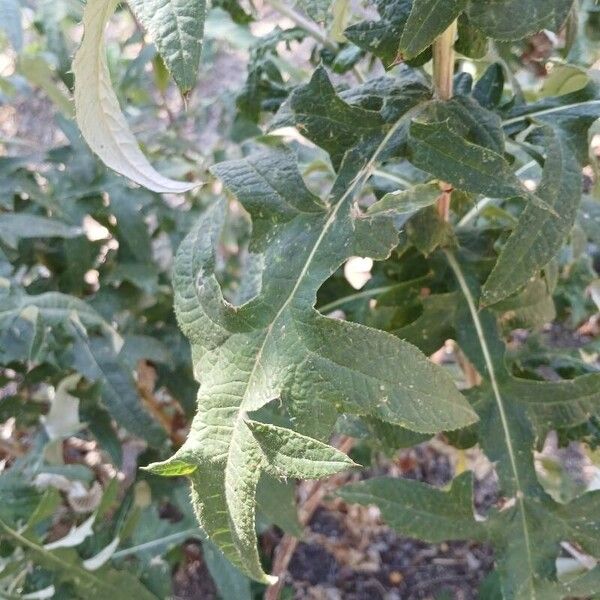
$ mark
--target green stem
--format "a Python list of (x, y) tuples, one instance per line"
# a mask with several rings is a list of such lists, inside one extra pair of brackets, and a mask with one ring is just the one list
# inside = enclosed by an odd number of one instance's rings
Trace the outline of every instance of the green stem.
[(114, 559), (118, 559), (165, 544), (175, 543), (193, 537), (198, 539), (202, 539), (200, 531), (198, 527), (192, 528), (144, 543), (121, 550), (114, 553), (111, 558)]
[(315, 23), (303, 15), (279, 0), (266, 0), (266, 2), (278, 12), (293, 21), (295, 25), (302, 29), (322, 45), (333, 51), (337, 51), (338, 47), (337, 43), (329, 38), (326, 32)]
[(391, 285), (383, 286), (360, 291), (356, 293), (345, 296), (320, 307), (317, 307), (319, 311), (324, 314), (331, 312), (340, 306), (344, 305), (358, 299), (372, 297), (398, 288), (403, 286), (403, 284), (395, 284)]

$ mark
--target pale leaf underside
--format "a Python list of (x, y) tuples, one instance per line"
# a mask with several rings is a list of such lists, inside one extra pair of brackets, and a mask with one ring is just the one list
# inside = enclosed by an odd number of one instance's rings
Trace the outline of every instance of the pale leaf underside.
[(84, 36), (73, 62), (73, 70), (75, 78), (75, 88), (74, 93), (77, 122), (84, 138), (90, 147), (102, 160), (107, 166), (137, 183), (155, 192), (181, 193), (196, 187), (197, 183), (182, 182), (173, 180), (163, 176), (154, 169), (139, 147), (122, 113), (115, 93), (113, 89), (107, 64), (104, 37), (104, 30), (118, 3), (114, 0), (89, 0), (85, 7), (83, 16)]

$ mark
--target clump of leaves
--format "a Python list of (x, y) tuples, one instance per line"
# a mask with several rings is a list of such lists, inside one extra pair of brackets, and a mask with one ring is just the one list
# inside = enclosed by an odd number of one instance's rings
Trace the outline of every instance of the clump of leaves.
[[(600, 91), (595, 76), (582, 68), (557, 72), (551, 85), (524, 93), (504, 57), (507, 41), (519, 41), (546, 28), (564, 36), (567, 56), (576, 63), (583, 54), (565, 32), (577, 27), (577, 4), (569, 0), (399, 0), (376, 3), (379, 20), (363, 20), (348, 26), (344, 48), (303, 15), (286, 10), (299, 28), (272, 34), (255, 47), (248, 81), (238, 103), (238, 119), (261, 122), (261, 110), (278, 111), (260, 136), (247, 142), (242, 156), (216, 164), (210, 172), (226, 188), (202, 210), (179, 247), (173, 272), (174, 306), (180, 328), (190, 342), (194, 374), (199, 385), (196, 410), (187, 439), (169, 459), (158, 425), (125, 391), (132, 387), (132, 369), (112, 324), (90, 307), (50, 289), (36, 295), (5, 285), (8, 310), (0, 318), (18, 322), (20, 346), (10, 343), (12, 361), (36, 360), (64, 368), (55, 346), (73, 346), (76, 356), (70, 364), (89, 381), (99, 382), (103, 408), (120, 424), (146, 440), (154, 450), (148, 472), (191, 479), (193, 508), (209, 553), (215, 546), (237, 570), (229, 570), (229, 590), (240, 573), (267, 585), (275, 582), (265, 571), (258, 548), (257, 511), (296, 536), (300, 528), (289, 510), (292, 492), (287, 479), (319, 479), (359, 465), (329, 443), (334, 432), (354, 424), (350, 433), (365, 432), (387, 451), (439, 435), (460, 449), (478, 446), (494, 466), (499, 481), (498, 504), (485, 514), (474, 515), (472, 474), (459, 473), (446, 491), (405, 479), (377, 478), (347, 485), (338, 492), (345, 501), (378, 505), (389, 524), (401, 533), (431, 542), (466, 538), (494, 546), (498, 574), (485, 585), (504, 598), (561, 598), (594, 594), (600, 584), (598, 567), (571, 578), (560, 577), (555, 564), (566, 541), (593, 560), (600, 558), (598, 492), (586, 492), (562, 505), (538, 477), (534, 453), (552, 430), (563, 440), (586, 439), (600, 416), (600, 372), (575, 356), (565, 378), (545, 382), (528, 364), (527, 346), (516, 355), (506, 344), (513, 326), (535, 331), (556, 317), (554, 294), (569, 306), (568, 286), (583, 287), (574, 274), (576, 246), (598, 252), (597, 201), (589, 196), (582, 206), (583, 172), (588, 165), (590, 132), (600, 114)], [(106, 164), (153, 192), (184, 192), (196, 186), (157, 174), (132, 137), (111, 87), (102, 34), (116, 3), (89, 0), (84, 11), (85, 36), (74, 65), (77, 118), (86, 141)], [(130, 4), (184, 95), (196, 80), (206, 9), (204, 3), (134, 0)], [(335, 84), (322, 65), (315, 68), (306, 82), (290, 85), (283, 77), (278, 43), (292, 44), (310, 35), (329, 52), (381, 60), (387, 74)], [(223, 233), (241, 204), (251, 234), (243, 239), (245, 262), (235, 295), (224, 284), (221, 269)], [(47, 214), (33, 214), (19, 235), (17, 214), (0, 215), (0, 233), (9, 253), (36, 228), (67, 244), (79, 234), (76, 218), (49, 227)], [(460, 392), (448, 371), (427, 358), (449, 339), (455, 340), (471, 385)], [(360, 292), (350, 291), (341, 276), (342, 266), (353, 256), (375, 260), (370, 280)], [(8, 523), (2, 526), (14, 545), (29, 549), (50, 570), (58, 569), (57, 557), (44, 555), (39, 542)], [(113, 190), (110, 205), (117, 223), (137, 223)], [(478, 57), (475, 76), (456, 71), (455, 49), (464, 57)], [(304, 141), (286, 144), (274, 133), (283, 126), (295, 128)], [(138, 271), (120, 267), (122, 277), (143, 288)], [(76, 579), (96, 593), (104, 593), (88, 575)], [(145, 257), (134, 243), (129, 246), (138, 261)], [(111, 190), (124, 184), (107, 175)], [(42, 336), (39, 323), (50, 325), (51, 333)], [(76, 564), (79, 557), (70, 553), (66, 564)], [(571, 309), (586, 314), (577, 300)], [(342, 308), (344, 319), (330, 312)]]

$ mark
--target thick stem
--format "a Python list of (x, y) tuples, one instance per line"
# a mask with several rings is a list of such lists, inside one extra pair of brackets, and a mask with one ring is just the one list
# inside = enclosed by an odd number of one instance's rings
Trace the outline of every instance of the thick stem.
[[(454, 50), (454, 46), (457, 30), (457, 23), (455, 20), (435, 41), (433, 45), (433, 75), (435, 95), (441, 100), (449, 100), (453, 94), (453, 82), (455, 57)], [(440, 187), (442, 192), (438, 200), (437, 205), (438, 213), (443, 220), (448, 221), (452, 187), (448, 184), (444, 182), (440, 182)]]

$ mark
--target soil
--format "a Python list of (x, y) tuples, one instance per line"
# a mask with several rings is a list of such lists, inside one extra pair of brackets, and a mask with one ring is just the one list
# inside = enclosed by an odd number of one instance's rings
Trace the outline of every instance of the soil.
[[(473, 600), (477, 598), (479, 585), (493, 567), (493, 552), (489, 546), (466, 541), (430, 544), (399, 536), (383, 523), (376, 508), (348, 505), (331, 495), (322, 503), (313, 516), (303, 540), (298, 546), (285, 576), (288, 595), (281, 596), (298, 600)], [(392, 459), (381, 460), (373, 467), (360, 474), (348, 476), (348, 480), (382, 475), (399, 476), (414, 479), (438, 486), (447, 484), (454, 474), (449, 454), (438, 450), (435, 442), (400, 452)], [(186, 559), (174, 576), (177, 600), (211, 600), (216, 597), (214, 588), (207, 584), (208, 573), (199, 553), (191, 560), (186, 549)], [(476, 504), (478, 511), (483, 512), (495, 499), (493, 478), (483, 471), (483, 477), (476, 481)], [(263, 549), (274, 549), (282, 533), (274, 528), (263, 535)]]

